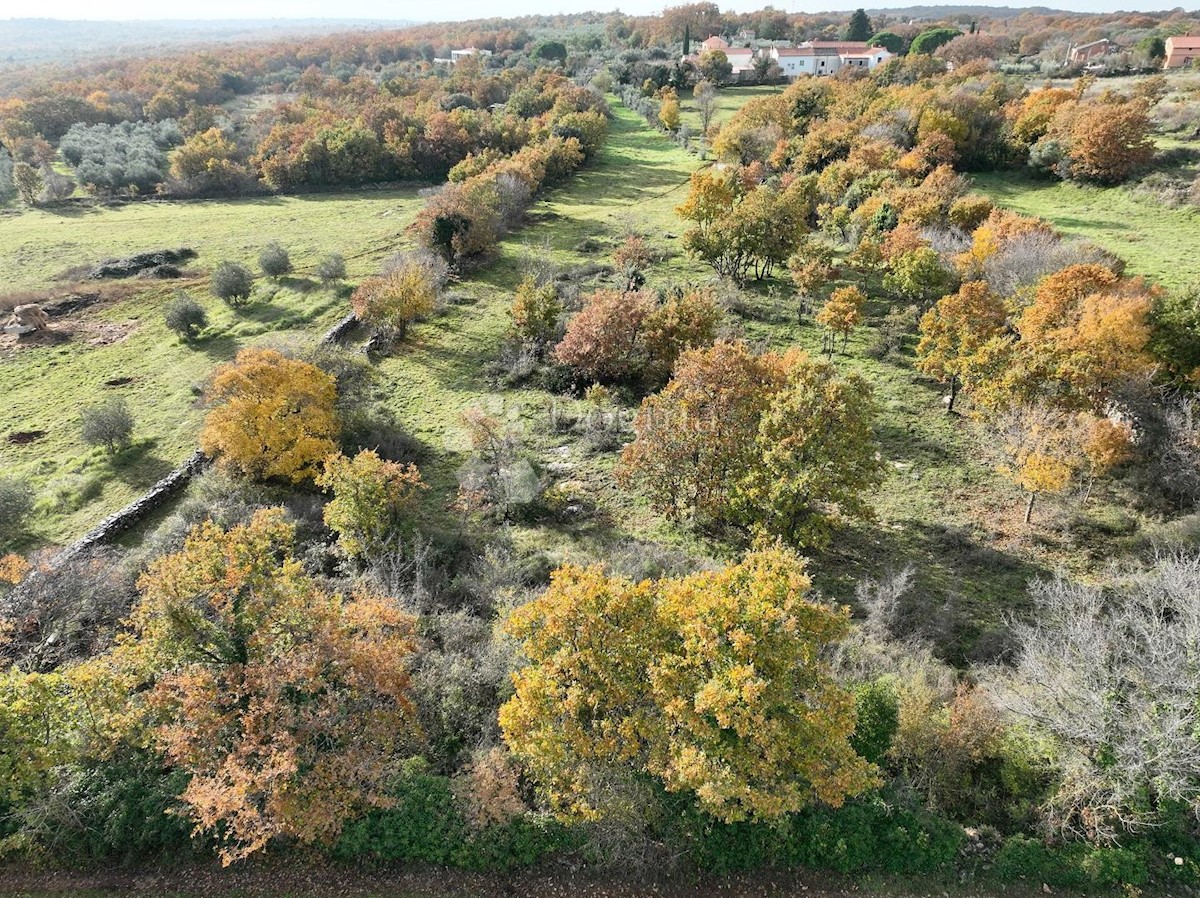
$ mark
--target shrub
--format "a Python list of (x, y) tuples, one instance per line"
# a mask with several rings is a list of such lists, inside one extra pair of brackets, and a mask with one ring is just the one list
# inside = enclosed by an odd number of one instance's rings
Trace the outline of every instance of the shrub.
[(346, 279), (346, 264), (344, 258), (339, 254), (335, 253), (329, 255), (320, 262), (317, 268), (317, 275), (323, 284), (330, 284)]
[(253, 276), (249, 269), (239, 263), (226, 261), (219, 264), (213, 272), (211, 279), (211, 291), (215, 296), (233, 306), (239, 305), (249, 298), (253, 287)]
[(176, 294), (165, 310), (164, 317), (166, 326), (185, 340), (195, 338), (208, 324), (207, 316), (203, 307), (193, 298), (188, 294), (180, 292)]
[(899, 700), (892, 687), (883, 681), (877, 680), (855, 688), (856, 716), (856, 727), (850, 743), (862, 757), (873, 763), (879, 763), (888, 751), (899, 724)]
[(265, 276), (276, 278), (289, 274), (293, 269), (289, 254), (278, 242), (272, 241), (261, 250), (259, 256), (259, 265)]
[(402, 340), (406, 335), (409, 324), (433, 312), (439, 295), (438, 286), (426, 267), (413, 260), (406, 260), (392, 267), (382, 275), (364, 280), (352, 295), (351, 304), (359, 318), (394, 338)]
[(115, 398), (81, 410), (81, 435), (83, 440), (90, 445), (105, 447), (112, 454), (120, 447), (128, 443), (134, 427), (134, 419), (124, 400), (120, 398)]
[(1006, 839), (995, 859), (996, 873), (1005, 880), (1026, 879), (1061, 888), (1108, 887), (1119, 885), (1139, 885), (1145, 883), (1149, 875), (1147, 859), (1143, 853), (1133, 849), (1118, 847), (1095, 847), (1082, 843), (1072, 843), (1051, 847), (1034, 838), (1019, 834)]
[(0, 477), (0, 539), (9, 540), (21, 535), (27, 520), (33, 509), (35, 496), (34, 490), (24, 479), (14, 476)]
[(334, 850), (336, 856), (346, 860), (365, 857), (386, 861), (421, 862), (483, 870), (504, 870), (530, 865), (545, 855), (577, 845), (575, 834), (550, 818), (526, 815), (518, 816), (503, 824), (495, 824), (473, 831), (456, 803), (451, 779), (431, 773), (424, 761), (416, 760), (409, 763), (394, 788), (395, 807), (376, 811), (346, 826)]

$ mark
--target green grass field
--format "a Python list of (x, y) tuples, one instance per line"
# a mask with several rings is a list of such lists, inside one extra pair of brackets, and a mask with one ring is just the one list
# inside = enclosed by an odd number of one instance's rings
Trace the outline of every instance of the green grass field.
[(1118, 254), (1127, 261), (1129, 274), (1143, 276), (1170, 289), (1180, 289), (1200, 282), (1200, 263), (1196, 257), (1196, 247), (1200, 245), (1200, 210), (1193, 207), (1168, 208), (1148, 197), (1139, 196), (1125, 188), (1101, 188), (1034, 178), (1021, 172), (975, 174), (976, 188), (1000, 205), (1018, 212), (1046, 219), (1066, 234), (1091, 240)]
[[(108, 327), (123, 338), (92, 346), (86, 333), (57, 346), (9, 351), (0, 357), (0, 388), (10, 399), (0, 415), (0, 437), (17, 430), (46, 430), (44, 438), (21, 447), (0, 441), (0, 467), (35, 482), (42, 497), (31, 545), (66, 542), (132, 498), (192, 450), (203, 413), (196, 398), (210, 370), (246, 344), (309, 341), (347, 310), (345, 292), (323, 289), (303, 276), (325, 252), (342, 251), (359, 277), (406, 242), (404, 231), (420, 201), (412, 192), (343, 194), (278, 200), (133, 205), (84, 211), (73, 217), (35, 211), (0, 220), (0, 267), (22, 258), (21, 285), (42, 288), (59, 270), (107, 255), (186, 242), (201, 251), (194, 278), (184, 284), (203, 299), (212, 316), (211, 336), (189, 347), (167, 333), (159, 316), (176, 284), (150, 286), (130, 297), (80, 315), (90, 333)], [(582, 402), (532, 386), (506, 387), (488, 372), (504, 341), (512, 292), (529, 257), (547, 257), (570, 273), (583, 292), (612, 282), (601, 267), (625, 232), (643, 233), (661, 258), (650, 276), (651, 285), (708, 281), (711, 273), (683, 255), (678, 245), (682, 226), (674, 213), (700, 160), (618, 105), (606, 147), (571, 183), (534, 204), (530, 226), (505, 241), (495, 264), (455, 285), (444, 311), (412, 329), (408, 340), (377, 365), (375, 392), (422, 447), (420, 463), (430, 485), (428, 514), (447, 517), (468, 446), (462, 411), (480, 405), (521, 428), (529, 451), (585, 512), (575, 518), (520, 522), (506, 528), (516, 547), (543, 552), (554, 561), (597, 559), (631, 539), (672, 544), (716, 558), (731, 558), (739, 547), (693, 534), (659, 519), (640, 498), (617, 489), (611, 474), (616, 452), (593, 452), (577, 433), (552, 428), (553, 414), (572, 416)], [(864, 374), (873, 384), (881, 412), (878, 433), (890, 474), (876, 499), (878, 522), (847, 527), (812, 563), (816, 582), (828, 595), (850, 600), (859, 577), (882, 575), (911, 562), (918, 571), (912, 612), (943, 629), (944, 644), (962, 652), (1022, 600), (1028, 579), (1064, 564), (1080, 570), (1116, 555), (1116, 542), (1151, 521), (1124, 495), (1097, 490), (1088, 509), (1045, 503), (1041, 528), (1031, 532), (1022, 526), (1020, 494), (998, 476), (969, 419), (945, 414), (941, 389), (914, 373), (911, 352), (877, 361), (865, 354), (875, 329), (861, 327), (835, 365)], [(746, 290), (726, 327), (758, 347), (819, 349), (818, 328), (797, 322), (786, 280)], [(300, 272), (279, 284), (260, 279), (255, 303), (235, 314), (207, 295), (206, 271), (224, 256), (251, 262), (259, 245), (276, 238), (291, 249)], [(83, 445), (76, 430), (79, 407), (109, 395), (125, 395), (138, 420), (135, 445), (114, 459)], [(873, 322), (887, 312), (887, 301), (876, 297), (868, 308)], [(1001, 192), (1005, 183), (995, 179), (983, 188)], [(118, 377), (133, 379), (121, 387), (104, 386)]]

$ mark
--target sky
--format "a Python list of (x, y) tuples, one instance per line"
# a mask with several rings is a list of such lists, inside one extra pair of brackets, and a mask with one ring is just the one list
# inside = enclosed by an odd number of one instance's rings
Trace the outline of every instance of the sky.
[[(43, 18), (109, 20), (155, 19), (326, 18), (360, 18), (390, 20), (438, 21), (621, 8), (626, 14), (655, 14), (667, 5), (677, 5), (688, 0), (560, 0), (360, 0), (186, 0), (170, 4), (155, 0), (41, 0), (32, 4), (21, 4), (20, 15)], [(1105, 12), (1117, 10), (1152, 10), (1170, 8), (1161, 0), (1051, 0), (1029, 3), (993, 0), (994, 5), (1026, 6), (1037, 5), (1083, 12)], [(774, 0), (773, 6), (792, 12), (850, 9), (864, 4), (864, 0)], [(768, 5), (769, 0), (717, 0), (722, 9), (753, 10)], [(918, 5), (912, 0), (866, 0), (869, 8), (901, 7)], [(4, 17), (5, 7), (17, 0), (1, 0), (0, 17)]]

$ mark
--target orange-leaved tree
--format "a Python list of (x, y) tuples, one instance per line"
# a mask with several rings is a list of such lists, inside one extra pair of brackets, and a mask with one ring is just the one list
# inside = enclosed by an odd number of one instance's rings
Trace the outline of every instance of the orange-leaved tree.
[(863, 310), (866, 300), (865, 294), (857, 287), (849, 286), (835, 289), (829, 299), (818, 312), (815, 319), (816, 323), (824, 328), (823, 344), (827, 352), (832, 355), (835, 335), (841, 335), (843, 352), (845, 351), (850, 333), (863, 321)]
[(181, 551), (154, 561), (139, 582), (141, 597), (130, 615), (130, 633), (113, 653), (117, 667), (141, 681), (133, 701), (146, 703), (146, 726), (168, 762), (191, 773), (182, 799), (198, 832), (217, 834), (226, 864), (260, 849), (278, 835), (310, 842), (329, 842), (352, 814), (389, 803), (388, 785), (402, 756), (412, 749), (417, 730), (409, 693), (408, 660), (414, 649), (414, 621), (388, 600), (365, 597), (349, 600), (325, 592), (307, 575), (293, 555), (294, 530), (280, 509), (267, 509), (227, 531), (208, 521), (193, 530)]
[(336, 387), (334, 379), (313, 364), (288, 358), (273, 349), (243, 349), (232, 362), (217, 368), (205, 397), (212, 406), (200, 435), (201, 448), (228, 470), (258, 480), (278, 479), (299, 482), (316, 476), (324, 459), (335, 452), (339, 426), (335, 407)]
[(525, 764), (548, 800), (564, 815), (600, 817), (611, 808), (613, 782), (649, 773), (670, 791), (691, 793), (706, 812), (723, 821), (779, 819), (817, 801), (836, 806), (876, 783), (873, 769), (849, 744), (855, 725), (854, 697), (834, 681), (824, 655), (849, 629), (848, 611), (809, 601), (804, 561), (776, 547), (756, 552), (726, 570), (635, 584), (606, 574), (599, 568), (560, 568), (541, 597), (514, 612), (506, 625), (520, 642), (529, 664), (514, 676), (515, 694), (501, 709), (500, 722), (508, 746)]
[(949, 385), (950, 391), (948, 411), (952, 413), (959, 388), (966, 382), (969, 388), (969, 374), (980, 351), (991, 341), (1004, 333), (1006, 310), (1002, 300), (990, 291), (985, 281), (972, 281), (964, 284), (957, 292), (941, 298), (920, 320), (920, 339), (917, 347), (918, 369)]

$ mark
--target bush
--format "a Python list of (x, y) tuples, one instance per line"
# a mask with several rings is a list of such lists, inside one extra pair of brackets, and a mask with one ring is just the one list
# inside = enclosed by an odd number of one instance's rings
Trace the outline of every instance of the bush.
[(877, 680), (860, 686), (854, 690), (855, 694), (857, 719), (855, 731), (850, 741), (856, 752), (868, 761), (879, 764), (888, 750), (899, 725), (899, 700), (892, 687), (885, 682)]
[(290, 273), (293, 269), (289, 254), (278, 242), (272, 241), (261, 250), (259, 256), (259, 265), (265, 276), (276, 278), (282, 277)]
[(196, 300), (186, 293), (177, 293), (164, 311), (164, 318), (166, 326), (185, 340), (195, 338), (208, 324), (207, 316), (205, 310)]
[(24, 480), (18, 477), (0, 477), (0, 539), (10, 540), (22, 534), (26, 522), (33, 509), (35, 496), (33, 488)]
[(679, 814), (675, 838), (682, 838), (687, 855), (701, 868), (719, 873), (764, 867), (825, 869), (845, 873), (876, 871), (903, 874), (931, 873), (952, 865), (965, 835), (961, 828), (918, 807), (874, 796), (848, 802), (840, 808), (811, 807), (772, 826), (760, 823), (723, 824), (689, 807)]
[(495, 824), (475, 830), (469, 826), (456, 801), (450, 778), (431, 773), (423, 761), (413, 760), (400, 778), (393, 793), (396, 803), (393, 808), (376, 811), (346, 826), (334, 850), (335, 856), (345, 860), (368, 857), (383, 861), (420, 862), (482, 870), (506, 870), (531, 864), (551, 853), (572, 847), (578, 842), (572, 832), (549, 818), (529, 815), (518, 816), (504, 824)]
[(253, 287), (253, 275), (245, 266), (238, 263), (226, 261), (219, 264), (212, 274), (211, 281), (211, 290), (213, 294), (230, 305), (235, 306), (239, 305), (249, 298)]
[(108, 452), (112, 453), (128, 443), (134, 427), (134, 419), (124, 400), (119, 397), (81, 410), (81, 435), (83, 440), (90, 445), (105, 447)]
[(1108, 887), (1127, 884), (1136, 886), (1145, 883), (1149, 877), (1148, 860), (1143, 850), (1119, 847), (1096, 847), (1080, 842), (1051, 847), (1033, 838), (1019, 834), (1006, 839), (995, 859), (995, 869), (998, 876), (1006, 880), (1026, 879), (1061, 888)]
[(346, 266), (344, 258), (339, 254), (334, 253), (328, 256), (320, 262), (317, 268), (317, 274), (322, 283), (330, 284), (346, 279)]

